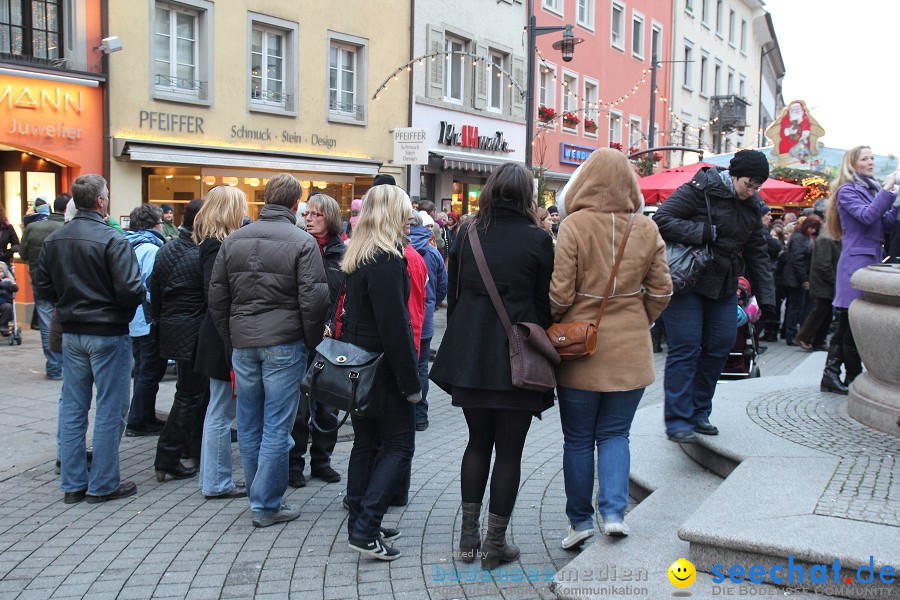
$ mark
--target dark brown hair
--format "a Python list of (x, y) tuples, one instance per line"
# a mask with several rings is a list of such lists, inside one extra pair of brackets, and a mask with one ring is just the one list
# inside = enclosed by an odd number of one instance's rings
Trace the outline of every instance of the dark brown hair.
[(534, 187), (532, 174), (522, 165), (517, 163), (506, 163), (492, 173), (485, 185), (479, 198), (479, 211), (476, 221), (479, 228), (487, 227), (498, 208), (504, 208), (512, 210), (528, 217), (537, 224), (537, 219), (535, 214), (536, 206), (534, 200)]
[(302, 195), (302, 191), (299, 181), (293, 176), (286, 173), (281, 173), (270, 179), (265, 188), (265, 204), (275, 204), (287, 207), (292, 208)]
[(798, 233), (806, 237), (811, 237), (810, 229), (816, 228), (817, 230), (821, 230), (822, 224), (821, 218), (816, 215), (811, 215), (805, 218), (805, 219), (799, 228)]

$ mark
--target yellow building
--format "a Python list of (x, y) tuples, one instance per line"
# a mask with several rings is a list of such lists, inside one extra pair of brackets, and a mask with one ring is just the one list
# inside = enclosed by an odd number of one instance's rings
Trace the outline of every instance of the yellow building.
[(320, 190), (336, 198), (348, 218), (352, 199), (361, 197), (379, 172), (393, 174), (402, 187), (407, 180), (403, 167), (382, 166), (393, 157), (392, 128), (408, 126), (408, 82), (403, 78), (372, 102), (372, 93), (390, 72), (409, 60), (410, 2), (352, 2), (353, 10), (329, 10), (326, 1), (300, 2), (293, 0), (110, 0), (108, 34), (122, 39), (123, 50), (109, 55), (109, 100), (111, 145), (110, 184), (113, 217), (125, 216), (142, 201), (174, 206), (178, 224), (185, 204), (217, 185), (236, 185), (246, 192), (251, 203), (250, 216), (256, 219), (267, 179), (277, 172), (291, 172), (302, 182), (305, 197)]

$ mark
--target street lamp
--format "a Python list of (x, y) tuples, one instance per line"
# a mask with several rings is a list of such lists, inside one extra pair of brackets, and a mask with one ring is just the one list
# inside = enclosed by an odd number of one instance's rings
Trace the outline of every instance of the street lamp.
[(535, 56), (536, 36), (554, 32), (565, 31), (563, 38), (553, 44), (553, 48), (562, 51), (563, 61), (570, 62), (573, 58), (575, 44), (585, 41), (574, 36), (574, 25), (556, 26), (546, 26), (538, 27), (534, 13), (534, 0), (528, 0), (527, 5), (528, 24), (527, 28), (527, 71), (528, 69), (526, 92), (526, 134), (525, 163), (530, 171), (532, 167), (533, 158), (534, 116)]

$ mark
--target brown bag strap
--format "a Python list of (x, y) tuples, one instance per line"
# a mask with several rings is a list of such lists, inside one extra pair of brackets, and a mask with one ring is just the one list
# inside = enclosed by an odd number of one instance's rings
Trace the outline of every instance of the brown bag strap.
[(599, 326), (600, 321), (606, 309), (610, 294), (612, 290), (614, 283), (624, 252), (624, 250), (634, 223), (636, 213), (632, 213), (626, 227), (623, 239), (619, 247), (608, 283), (603, 298), (595, 326)]
[[(506, 332), (508, 337), (512, 337), (512, 325), (507, 312), (504, 306), (492, 277), (484, 255), (479, 236), (474, 222), (471, 222), (467, 227), (468, 236), (477, 267), (496, 311)], [(462, 256), (462, 248), (460, 254)]]

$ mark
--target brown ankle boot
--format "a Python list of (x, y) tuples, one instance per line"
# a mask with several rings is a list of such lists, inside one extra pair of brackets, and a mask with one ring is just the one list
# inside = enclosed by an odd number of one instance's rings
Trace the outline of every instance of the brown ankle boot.
[(482, 506), (482, 503), (468, 503), (464, 502), (461, 504), (462, 510), (462, 522), (458, 557), (465, 562), (473, 562), (478, 555), (481, 544), (479, 519)]
[(491, 570), (495, 568), (502, 562), (509, 562), (518, 558), (520, 554), (519, 548), (506, 542), (506, 533), (511, 517), (502, 517), (489, 512), (488, 517), (488, 527), (482, 547), (482, 556), (481, 569), (486, 570)]

